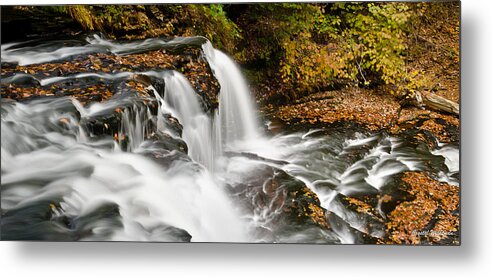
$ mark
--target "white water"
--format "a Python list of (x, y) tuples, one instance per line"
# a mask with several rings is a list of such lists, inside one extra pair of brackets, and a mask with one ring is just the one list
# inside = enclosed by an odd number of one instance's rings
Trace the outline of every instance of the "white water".
[[(453, 169), (459, 169), (458, 148), (449, 146), (431, 153), (427, 157), (423, 157), (416, 153), (414, 149), (403, 144), (403, 140), (390, 137), (382, 137), (378, 135), (368, 136), (357, 134), (354, 138), (346, 139), (343, 145), (334, 147), (331, 143), (330, 136), (310, 137), (321, 130), (313, 130), (306, 133), (299, 133), (287, 135), (280, 135), (270, 138), (262, 138), (243, 143), (241, 149), (257, 154), (262, 157), (286, 161), (290, 163), (279, 167), (305, 183), (318, 197), (322, 207), (332, 212), (344, 220), (347, 226), (332, 226), (339, 240), (343, 243), (353, 243), (357, 241), (353, 233), (348, 226), (361, 232), (369, 234), (374, 237), (382, 237), (384, 233), (383, 226), (368, 231), (369, 222), (363, 220), (355, 213), (347, 209), (339, 202), (335, 200), (337, 195), (349, 196), (383, 190), (392, 176), (405, 171), (425, 171), (428, 160), (432, 158), (431, 154), (446, 156), (445, 162), (450, 172), (438, 172), (438, 176), (444, 176), (439, 180), (453, 184), (457, 184), (459, 180), (449, 177), (449, 173), (454, 173)], [(247, 162), (244, 158), (232, 158), (227, 161), (228, 166), (226, 170), (228, 177), (239, 175), (236, 179), (240, 179), (248, 174), (253, 174), (262, 161)], [(342, 158), (352, 152), (358, 152), (365, 148), (370, 149), (362, 158), (353, 163), (348, 163)], [(258, 213), (254, 220), (261, 223), (269, 221), (270, 214), (263, 211)]]
[(96, 47), (78, 46), (62, 47), (61, 48), (53, 49), (51, 47), (47, 47), (40, 52), (38, 47), (31, 48), (27, 47), (20, 49), (15, 49), (16, 43), (12, 43), (10, 44), (2, 44), (1, 49), (1, 62), (17, 63), (21, 66), (40, 63), (49, 62), (62, 59), (79, 54), (85, 54), (95, 52), (98, 50)]
[(458, 172), (459, 170), (459, 152), (456, 148), (440, 144), (438, 149), (432, 151), (432, 154), (437, 155), (439, 155), (445, 158), (445, 163), (447, 166), (450, 172)]
[(86, 38), (86, 42), (73, 40), (68, 43), (65, 41), (58, 41), (43, 43), (33, 46), (25, 46), (24, 48), (22, 43), (10, 43), (1, 45), (1, 62), (17, 63), (22, 66), (56, 61), (66, 59), (73, 56), (92, 53), (111, 53), (121, 55), (145, 52), (145, 51), (161, 49), (175, 49), (183, 45), (190, 44), (194, 44), (205, 41), (205, 38), (199, 37), (179, 37), (168, 41), (157, 38), (150, 38), (142, 41), (122, 43), (116, 43), (105, 39), (100, 35), (94, 35)]
[[(2, 117), (2, 208), (11, 209), (22, 207), (43, 198), (62, 197), (61, 210), (55, 213), (75, 217), (80, 217), (94, 210), (103, 203), (115, 203), (119, 207), (123, 228), (119, 229), (106, 222), (98, 222), (92, 227), (94, 234), (83, 239), (138, 240), (170, 241), (174, 239), (164, 226), (172, 226), (186, 230), (192, 237), (192, 241), (228, 241), (241, 242), (253, 240), (248, 234), (248, 227), (215, 178), (205, 169), (197, 171), (194, 164), (178, 162), (165, 171), (149, 159), (137, 154), (148, 133), (145, 123), (153, 117), (147, 107), (131, 103), (130, 108), (122, 110), (121, 129), (117, 136), (127, 135), (129, 152), (121, 152), (119, 145), (108, 139), (89, 143), (87, 138), (91, 136), (80, 129), (76, 113), (85, 119), (114, 109), (128, 101), (113, 100), (84, 107), (75, 100), (70, 101), (62, 100), (59, 106), (71, 111), (61, 114), (53, 107), (53, 102), (35, 102), (27, 105), (16, 103), (6, 107), (6, 115)], [(157, 121), (162, 120), (162, 113), (168, 113), (177, 118), (183, 126), (183, 138), (187, 143), (189, 157), (212, 171), (224, 145), (256, 136), (258, 129), (248, 90), (237, 66), (224, 54), (210, 46), (205, 48), (207, 60), (213, 64), (214, 71), (221, 85), (220, 100), (222, 104), (215, 121), (203, 111), (197, 95), (185, 77), (179, 73), (150, 72), (146, 74), (164, 79), (166, 89), (162, 94), (156, 91), (155, 95), (160, 103)], [(10, 49), (13, 45), (2, 46), (2, 61), (16, 62), (22, 65), (51, 61), (93, 51), (93, 46), (60, 48), (53, 51), (43, 51), (27, 49)], [(115, 80), (127, 77), (129, 73), (108, 74), (100, 73), (83, 73), (72, 76), (49, 78), (38, 80), (42, 86), (77, 78), (102, 78), (108, 80)], [(124, 45), (107, 42), (96, 37), (90, 45), (104, 46), (113, 52), (130, 51), (141, 44)], [(109, 239), (101, 236), (106, 230), (116, 229)], [(41, 181), (47, 184), (40, 187), (20, 184), (36, 183)], [(69, 131), (59, 126), (59, 121), (68, 122)]]
[(202, 46), (206, 58), (216, 77), (220, 84), (219, 107), (215, 125), (218, 129), (222, 142), (227, 148), (239, 141), (250, 141), (260, 137), (258, 124), (256, 118), (256, 110), (252, 100), (251, 94), (244, 78), (239, 68), (235, 62), (225, 54), (213, 47), (209, 41)]
[(162, 111), (169, 113), (178, 119), (183, 126), (183, 138), (186, 142), (188, 146), (188, 153), (191, 158), (197, 162), (205, 166), (213, 171), (215, 160), (219, 154), (215, 148), (215, 140), (216, 136), (213, 132), (212, 123), (210, 117), (205, 114), (199, 101), (198, 95), (194, 90), (188, 80), (181, 74), (177, 72), (172, 72), (171, 74), (165, 73), (162, 76), (165, 82), (164, 99), (158, 95), (155, 96), (160, 99)]
[[(8, 112), (2, 121), (2, 185), (8, 186), (14, 184), (13, 188), (3, 190), (2, 206), (7, 209), (29, 204), (38, 199), (58, 195), (63, 195), (62, 214), (74, 216), (82, 216), (94, 210), (102, 203), (115, 203), (119, 206), (124, 225), (123, 229), (119, 229), (108, 239), (115, 240), (151, 240), (168, 241), (173, 239), (161, 226), (170, 225), (187, 230), (193, 237), (193, 241), (247, 241), (255, 239), (247, 235), (248, 228), (236, 213), (217, 184), (206, 171), (194, 173), (191, 165), (181, 164), (164, 172), (152, 162), (140, 156), (119, 151), (118, 147), (102, 149), (81, 139), (76, 118), (71, 115), (69, 122), (70, 130), (67, 137), (47, 128), (49, 122), (55, 124), (70, 114), (50, 114), (50, 104), (39, 104), (7, 106)], [(65, 101), (54, 107), (68, 107), (79, 110), (85, 118), (110, 108), (114, 110), (114, 103), (110, 102), (83, 108), (75, 101)], [(19, 155), (9, 152), (14, 146), (25, 145), (17, 141), (18, 137), (31, 139), (27, 145), (47, 144), (51, 146), (47, 148), (34, 147), (34, 151)], [(98, 231), (92, 237), (84, 238), (89, 240), (106, 239), (101, 234), (116, 227), (102, 221), (93, 226)], [(261, 210), (259, 216), (253, 218), (253, 224), (260, 226), (269, 220), (270, 213), (266, 210)], [(134, 130), (139, 130), (138, 124), (125, 115), (122, 126), (134, 126)], [(41, 188), (19, 185), (34, 183), (42, 179), (50, 184)], [(242, 162), (237, 168), (241, 174), (249, 171)], [(131, 140), (141, 141), (142, 135), (135, 135)], [(96, 170), (88, 176), (86, 172), (89, 168)], [(21, 125), (12, 125), (15, 129), (8, 126), (10, 121)], [(35, 134), (41, 135), (44, 139), (35, 139)]]
[[(190, 233), (193, 241), (223, 241), (242, 242), (252, 240), (247, 234), (247, 227), (218, 182), (205, 170), (197, 170), (193, 163), (174, 163), (171, 168), (164, 170), (152, 161), (138, 154), (122, 152), (110, 139), (88, 143), (75, 115), (79, 112), (84, 119), (116, 106), (114, 101), (94, 104), (87, 108), (82, 107), (76, 100), (61, 99), (53, 102), (35, 102), (26, 105), (18, 103), (4, 104), (5, 113), (2, 117), (2, 146), (1, 150), (2, 166), (2, 208), (9, 209), (22, 207), (41, 199), (61, 196), (63, 200), (60, 204), (63, 210), (57, 212), (72, 217), (80, 217), (94, 210), (103, 203), (114, 203), (118, 205), (124, 228), (119, 229), (107, 222), (97, 222), (91, 227), (94, 233), (85, 239), (136, 240), (169, 241), (175, 239), (165, 226), (171, 226), (183, 229)], [(179, 93), (186, 93), (190, 88), (179, 74), (166, 76), (166, 106), (175, 107), (176, 115), (189, 127), (200, 127), (199, 118), (207, 119), (193, 97), (179, 98)], [(130, 151), (136, 150), (145, 139), (144, 121), (150, 116), (145, 108), (134, 107), (123, 111), (122, 120), (122, 132), (130, 137)], [(185, 128), (184, 135), (192, 147), (194, 142), (199, 143), (199, 135)], [(102, 237), (106, 230), (114, 230), (110, 238)], [(66, 126), (58, 126), (61, 121), (68, 122)], [(33, 185), (40, 182), (47, 184), (43, 186)], [(178, 98), (188, 100), (174, 103)], [(70, 111), (59, 114), (58, 109)], [(201, 157), (199, 152), (191, 156)], [(190, 148), (197, 152), (201, 149)], [(181, 114), (186, 111), (190, 114)]]
[(439, 143), (438, 148), (432, 151), (432, 154), (435, 155), (442, 156), (447, 167), (449, 172), (447, 173), (443, 172), (439, 172), (439, 181), (448, 183), (459, 186), (459, 180), (450, 177), (451, 174), (459, 173), (460, 165), (460, 153), (458, 148), (446, 145)]

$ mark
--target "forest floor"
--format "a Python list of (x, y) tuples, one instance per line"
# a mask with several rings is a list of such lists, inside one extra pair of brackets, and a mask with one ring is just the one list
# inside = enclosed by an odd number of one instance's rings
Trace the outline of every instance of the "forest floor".
[[(329, 124), (347, 121), (358, 123), (372, 131), (386, 130), (393, 134), (397, 134), (410, 128), (416, 128), (423, 131), (429, 131), (442, 142), (453, 143), (459, 142), (459, 119), (455, 116), (417, 107), (402, 105), (397, 99), (377, 90), (353, 87), (337, 91), (330, 91), (312, 94), (288, 104), (277, 106), (269, 104), (260, 108), (267, 118), (286, 125)], [(431, 146), (432, 141), (428, 141)]]

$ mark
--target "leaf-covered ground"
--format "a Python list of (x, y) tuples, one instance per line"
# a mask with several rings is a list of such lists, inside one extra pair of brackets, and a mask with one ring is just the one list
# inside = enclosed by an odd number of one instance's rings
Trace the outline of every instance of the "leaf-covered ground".
[(308, 124), (321, 125), (348, 121), (357, 123), (373, 131), (386, 130), (393, 134), (397, 135), (410, 129), (419, 131), (417, 138), (422, 141), (435, 146), (435, 138), (442, 142), (452, 143), (459, 142), (459, 119), (454, 116), (409, 106), (404, 106), (395, 98), (375, 90), (355, 88), (348, 88), (340, 91), (331, 91), (309, 95), (290, 104), (278, 106), (269, 104), (262, 108), (262, 112), (269, 118), (287, 125), (304, 125)]
[(402, 181), (402, 188), (412, 196), (413, 200), (404, 202), (398, 205), (388, 216), (388, 221), (386, 224), (388, 234), (383, 243), (410, 244), (459, 244), (459, 227), (460, 219), (459, 208), (460, 204), (459, 187), (436, 181), (428, 176), (424, 173), (409, 172), (404, 174)]

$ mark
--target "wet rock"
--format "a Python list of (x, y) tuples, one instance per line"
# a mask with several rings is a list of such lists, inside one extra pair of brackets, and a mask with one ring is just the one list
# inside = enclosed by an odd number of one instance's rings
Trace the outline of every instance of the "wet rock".
[(283, 165), (288, 164), (288, 162), (280, 160), (276, 160), (265, 158), (253, 153), (243, 152), (239, 153), (235, 152), (230, 152), (226, 151), (225, 153), (224, 151), (224, 155), (228, 157), (233, 157), (238, 156), (245, 157), (251, 160), (253, 160), (265, 162), (278, 165)]
[[(63, 241), (94, 240), (99, 241), (110, 240), (115, 231), (120, 230), (123, 226), (122, 220), (119, 207), (116, 203), (110, 202), (102, 202), (91, 210), (80, 215), (73, 216), (65, 213), (60, 204), (63, 198), (59, 197), (48, 199), (44, 199), (29, 203), (2, 213), (1, 230), (1, 234), (2, 240), (24, 240), (47, 241)], [(156, 241), (183, 242), (190, 242), (192, 236), (185, 230), (165, 224), (163, 224), (150, 228), (141, 227), (151, 240)]]
[[(143, 144), (145, 144), (144, 149), (149, 149), (148, 151), (144, 150), (142, 154), (154, 160), (158, 164), (164, 168), (170, 168), (176, 163), (188, 163), (192, 162), (191, 158), (186, 154), (186, 151), (172, 150), (172, 148), (165, 144), (161, 141), (147, 141)], [(186, 146), (186, 144), (183, 145)]]
[[(108, 240), (115, 230), (117, 230), (123, 227), (119, 207), (116, 203), (106, 202), (108, 203), (103, 203), (96, 208), (89, 212), (80, 216), (70, 219), (70, 226), (74, 231), (77, 241), (85, 237), (89, 237), (93, 240)], [(93, 232), (95, 228), (97, 228), (97, 232)]]
[(441, 114), (433, 111), (427, 111), (414, 108), (406, 108), (401, 111), (398, 123), (399, 124), (390, 129), (391, 133), (396, 135), (404, 133), (411, 133), (417, 139), (422, 142), (425, 142), (429, 147), (434, 148), (437, 146), (437, 142), (452, 143), (456, 143), (460, 141), (459, 119), (453, 116)]
[(190, 242), (192, 237), (186, 230), (164, 224), (146, 231), (151, 234), (149, 238), (153, 241), (166, 242)]
[(271, 182), (272, 188), (275, 188), (279, 185), (285, 186), (286, 192), (286, 204), (283, 208), (283, 211), (289, 215), (290, 220), (296, 221), (300, 224), (313, 224), (326, 229), (330, 228), (326, 219), (326, 210), (320, 206), (319, 200), (315, 194), (300, 181), (282, 171), (277, 171)]
[(159, 134), (158, 137), (157, 141), (154, 142), (154, 145), (160, 149), (164, 149), (170, 151), (175, 151), (175, 150), (180, 152), (186, 154), (188, 153), (188, 149), (187, 145), (185, 141), (181, 139), (173, 137), (167, 134)]
[(306, 242), (315, 241), (319, 242), (319, 239), (324, 238), (323, 243), (333, 242), (330, 232), (330, 227), (326, 218), (327, 214), (326, 210), (320, 206), (319, 200), (315, 194), (305, 186), (303, 182), (291, 176), (282, 170), (263, 164), (254, 169), (254, 175), (247, 177), (247, 182), (239, 184), (235, 184), (231, 186), (232, 192), (237, 198), (254, 216), (258, 216), (264, 228), (260, 228), (258, 232), (263, 234), (268, 233), (271, 238), (275, 241), (286, 241), (296, 234), (300, 234), (305, 232), (314, 234), (312, 230), (319, 229), (315, 238), (306, 239)]
[[(90, 212), (81, 216), (72, 217), (65, 215), (59, 204), (62, 198), (54, 198), (52, 199), (44, 199), (7, 211), (2, 216), (1, 227), (1, 235), (3, 240), (32, 240), (55, 241), (71, 241), (89, 238), (99, 240), (108, 239), (114, 230), (122, 227), (119, 211), (119, 207), (114, 203), (104, 203)], [(98, 229), (97, 234), (92, 231), (97, 227)]]
[(334, 233), (337, 234), (339, 241), (338, 243), (349, 244), (362, 244), (364, 243), (369, 244), (375, 243), (375, 239), (372, 237), (354, 228), (342, 218), (334, 213), (330, 212), (331, 213), (327, 213), (327, 219)]
[(169, 130), (173, 135), (181, 137), (182, 135), (183, 130), (183, 126), (178, 120), (178, 119), (169, 114), (164, 114), (163, 117), (165, 121), (164, 123), (167, 130)]
[[(186, 154), (188, 150), (186, 143), (181, 138), (183, 127), (177, 119), (168, 114), (162, 115), (164, 130), (159, 129), (156, 116), (157, 111), (156, 107), (158, 104), (154, 101), (145, 101), (138, 96), (135, 92), (130, 91), (125, 94), (116, 94), (110, 101), (114, 101), (114, 105), (108, 105), (107, 109), (101, 110), (90, 116), (83, 117), (80, 122), (81, 125), (91, 137), (95, 138), (104, 137), (111, 137), (120, 144), (122, 149), (129, 150), (130, 145), (139, 146), (134, 143), (141, 143), (145, 140), (155, 141), (153, 147), (170, 151), (179, 151)], [(141, 132), (142, 137), (136, 135), (135, 132)], [(131, 130), (138, 127), (135, 126), (140, 126), (141, 130)], [(135, 124), (136, 119), (139, 121), (139, 125)]]
[(7, 211), (2, 213), (1, 228), (1, 236), (2, 240), (32, 240), (55, 241), (73, 241), (75, 236), (72, 231), (66, 226), (55, 221), (51, 221), (52, 215), (52, 204), (57, 202), (61, 199), (43, 199)]
[[(49, 63), (35, 64), (23, 66), (2, 62), (2, 79), (1, 94), (3, 98), (8, 98), (20, 101), (37, 97), (55, 96), (53, 97), (73, 96), (84, 104), (95, 102), (106, 101), (119, 91), (112, 84), (119, 83), (123, 80), (103, 80), (97, 77), (63, 80), (44, 86), (40, 86), (40, 80), (52, 77), (63, 77), (74, 76), (80, 73), (116, 74), (126, 72), (151, 72), (169, 70), (177, 71), (186, 76), (201, 99), (201, 104), (205, 111), (212, 111), (217, 108), (220, 86), (209, 66), (201, 57), (201, 45), (207, 40), (202, 37), (193, 37), (189, 38), (182, 38), (180, 43), (171, 44), (165, 49), (146, 49), (146, 53), (140, 53), (137, 48), (134, 53), (130, 52), (123, 55), (117, 55), (109, 53), (93, 53), (77, 55), (66, 59)], [(147, 74), (136, 73), (130, 76), (126, 82), (128, 86), (145, 96), (149, 96), (145, 89), (150, 83), (160, 92), (164, 92), (164, 82), (160, 79)], [(158, 48), (163, 46), (158, 43)]]
[(120, 130), (120, 126), (121, 116), (120, 114), (115, 112), (114, 114), (105, 115), (101, 115), (101, 116), (84, 119), (81, 122), (92, 136), (100, 137), (104, 135), (111, 136), (116, 133)]
[(29, 74), (21, 73), (14, 73), (11, 77), (6, 77), (2, 76), (2, 78), (1, 83), (5, 85), (12, 84), (20, 85), (25, 86), (40, 86), (40, 80), (35, 77)]
[(459, 225), (459, 187), (436, 181), (431, 178), (424, 173), (410, 172), (404, 174), (401, 180), (405, 190), (415, 198), (410, 201), (406, 201), (398, 205), (388, 216), (388, 220), (386, 226), (388, 234), (384, 241), (386, 243), (409, 244), (460, 244)]

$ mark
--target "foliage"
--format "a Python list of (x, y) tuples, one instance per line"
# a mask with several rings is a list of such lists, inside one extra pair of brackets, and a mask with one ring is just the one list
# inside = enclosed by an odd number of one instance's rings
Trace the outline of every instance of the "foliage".
[(73, 6), (68, 6), (67, 5), (66, 10), (70, 15), (75, 20), (80, 23), (81, 26), (86, 30), (95, 30), (96, 28), (100, 28), (98, 24), (95, 20), (94, 16), (92, 13), (90, 6), (79, 5), (75, 5)]
[(183, 17), (187, 19), (187, 22), (182, 22), (182, 28), (184, 29), (184, 33), (190, 35), (200, 35), (207, 38), (217, 47), (231, 54), (235, 52), (236, 44), (241, 37), (239, 29), (234, 22), (233, 22), (227, 17), (222, 4), (210, 4), (208, 5), (192, 4), (184, 5), (171, 6), (169, 11), (173, 12), (177, 16), (179, 21), (183, 21)]
[(418, 72), (407, 72), (405, 57), (407, 48), (406, 39), (407, 24), (412, 15), (407, 4), (395, 2), (389, 3), (369, 3), (365, 5), (357, 4), (337, 3), (330, 9), (334, 13), (339, 14), (340, 19), (336, 39), (343, 41), (339, 61), (344, 70), (340, 76), (368, 85), (374, 82), (379, 82), (396, 87), (392, 92), (396, 93), (403, 89), (408, 77), (416, 76)]
[(244, 31), (246, 37), (241, 50), (235, 57), (244, 63), (253, 62), (271, 69), (269, 74), (282, 81), (286, 93), (285, 97), (290, 99), (299, 97), (303, 93), (327, 86), (337, 74), (338, 67), (335, 60), (336, 53), (330, 52), (330, 45), (317, 41), (322, 33), (327, 33), (330, 29), (320, 30), (321, 23), (326, 20), (324, 16), (324, 5), (319, 5), (292, 3), (285, 3), (281, 4), (265, 4), (251, 5), (249, 9), (245, 11), (240, 19)]
[(133, 35), (145, 32), (151, 28), (151, 23), (149, 19), (145, 14), (145, 7), (134, 5), (130, 6), (116, 5), (96, 5), (94, 6), (89, 6), (88, 8), (93, 16), (94, 21), (98, 31), (104, 32), (109, 36), (114, 38), (119, 37), (129, 37)]
[(283, 82), (290, 85), (293, 89), (289, 90), (292, 98), (297, 98), (300, 94), (323, 88), (329, 85), (334, 79), (340, 69), (336, 60), (336, 55), (330, 55), (328, 46), (320, 45), (310, 40), (309, 37), (299, 37), (297, 41), (290, 40), (286, 40), (283, 44), (285, 55), (280, 64), (280, 71)]
[(43, 11), (59, 14), (67, 14), (73, 18), (84, 30), (91, 31), (100, 31), (113, 38), (118, 38), (127, 36), (132, 33), (144, 31), (150, 29), (151, 22), (144, 13), (145, 9), (143, 6), (130, 5), (71, 5), (69, 6), (46, 6), (40, 7)]
[(216, 46), (230, 53), (235, 51), (236, 43), (242, 37), (238, 28), (227, 16), (222, 4), (199, 5), (193, 4), (185, 5), (165, 5), (153, 6), (131, 5), (88, 5), (54, 6), (42, 8), (46, 11), (54, 13), (63, 13), (68, 14), (86, 30), (91, 31), (100, 31), (113, 38), (136, 38), (162, 35), (173, 36), (200, 35), (206, 37)]
[(68, 14), (68, 11), (67, 6), (43, 6), (42, 8), (44, 11), (56, 14)]
[(316, 42), (314, 37), (322, 33), (317, 27), (321, 25), (325, 20), (322, 6), (297, 4), (283, 4), (287, 11), (283, 13), (279, 17), (281, 24), (278, 24), (282, 30), (280, 39), (281, 47), (284, 53), (280, 62), (280, 72), (283, 82), (292, 87), (290, 91), (293, 98), (297, 98), (299, 94), (307, 92), (327, 86), (335, 77), (339, 68), (334, 55), (330, 55), (328, 45)]
[(277, 63), (282, 55), (279, 51), (283, 49), (283, 43), (289, 40), (294, 40), (301, 33), (308, 33), (312, 28), (313, 19), (313, 14), (319, 11), (314, 6), (308, 5), (284, 3), (286, 4), (260, 4), (248, 6), (243, 12), (240, 19), (242, 28), (248, 35), (243, 46), (240, 50), (244, 52), (243, 57), (254, 60), (261, 60), (268, 65)]
[(424, 76), (424, 72), (408, 66), (409, 52), (410, 23), (420, 16), (415, 10), (416, 4), (393, 2), (385, 3), (343, 3), (321, 4), (269, 4), (253, 5), (245, 11), (240, 25), (244, 31), (244, 49), (235, 57), (244, 63), (255, 63), (268, 69), (267, 78), (275, 77), (283, 82), (283, 90), (288, 92), (287, 99), (296, 98), (310, 92), (321, 90), (344, 80), (363, 86), (386, 85), (392, 94), (400, 96), (410, 96), (416, 91), (427, 85), (428, 81)]

